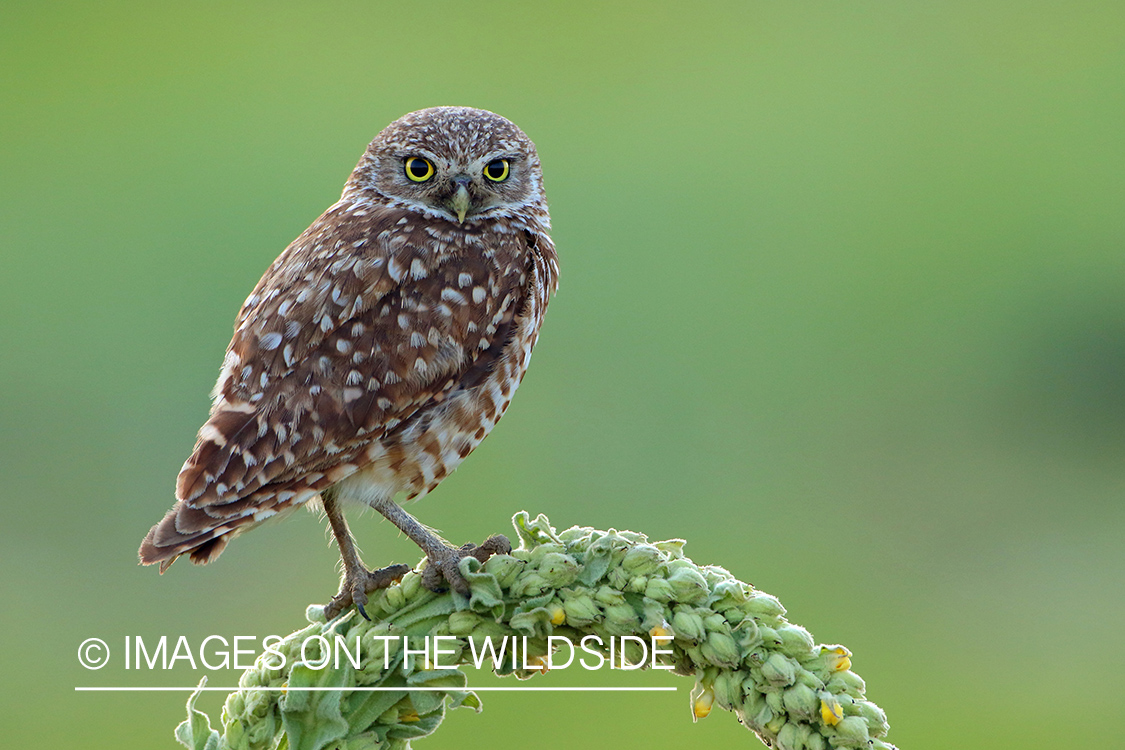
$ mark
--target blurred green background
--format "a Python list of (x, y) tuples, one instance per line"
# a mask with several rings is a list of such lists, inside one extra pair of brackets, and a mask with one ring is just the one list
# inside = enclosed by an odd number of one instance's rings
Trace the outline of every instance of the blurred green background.
[[(871, 697), (889, 712), (892, 741), (904, 748), (1119, 747), (1125, 614), (1125, 7), (1120, 2), (756, 3), (676, 3), (6, 3), (0, 14), (0, 628), (0, 700), (5, 747), (173, 747), (185, 694), (74, 694), (74, 685), (195, 684), (199, 673), (148, 674), (112, 667), (89, 673), (74, 658), (80, 640), (98, 635), (119, 649), (125, 635), (267, 635), (300, 627), (305, 606), (335, 593), (337, 555), (321, 521), (306, 512), (242, 538), (206, 569), (180, 563), (163, 577), (134, 563), (140, 538), (171, 504), (175, 475), (191, 448), (239, 305), (270, 261), (331, 202), (374, 133), (407, 111), (439, 104), (473, 104), (511, 117), (538, 143), (564, 272), (528, 376), (505, 420), (463, 468), (411, 511), (458, 542), (506, 530), (513, 511), (546, 512), (559, 527), (582, 524), (687, 538), (693, 559), (722, 565), (777, 597), (820, 641), (848, 644)], [(722, 711), (693, 726), (683, 677), (550, 673), (538, 684), (679, 685), (678, 694), (488, 694), (483, 715), (457, 711), (420, 749), (521, 740), (558, 747), (756, 747), (757, 741)], [(352, 521), (370, 563), (417, 560), (417, 549), (371, 515)], [(220, 695), (200, 704), (217, 715)]]

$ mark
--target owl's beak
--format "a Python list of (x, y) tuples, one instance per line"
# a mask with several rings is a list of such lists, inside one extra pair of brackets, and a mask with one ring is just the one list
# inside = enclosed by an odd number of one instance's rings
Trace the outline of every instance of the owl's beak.
[(454, 213), (456, 213), (458, 219), (458, 223), (463, 223), (466, 214), (467, 214), (470, 204), (470, 195), (468, 189), (470, 182), (470, 178), (466, 176), (453, 177), (453, 181), (456, 186), (456, 191), (450, 199), (449, 204)]

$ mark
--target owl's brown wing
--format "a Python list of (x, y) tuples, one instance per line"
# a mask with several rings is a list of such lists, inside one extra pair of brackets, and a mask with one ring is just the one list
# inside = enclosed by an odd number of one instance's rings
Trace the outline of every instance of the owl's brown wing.
[(471, 233), (456, 241), (439, 225), (410, 212), (367, 204), (340, 203), (328, 210), (272, 264), (241, 310), (215, 391), (212, 412), (177, 480), (177, 504), (151, 532), (141, 550), (142, 562), (166, 561), (219, 533), (219, 527), (254, 513), (269, 489), (295, 485), (315, 488), (339, 481), (362, 466), (361, 448), (480, 373), (498, 353), (526, 289), (529, 257), (525, 233)]

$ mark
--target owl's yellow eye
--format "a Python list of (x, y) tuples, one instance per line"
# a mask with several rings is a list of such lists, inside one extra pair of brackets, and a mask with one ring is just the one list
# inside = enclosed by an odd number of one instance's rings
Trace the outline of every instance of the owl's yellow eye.
[(406, 158), (404, 162), (405, 173), (409, 179), (415, 182), (424, 182), (430, 179), (434, 175), (435, 171), (434, 165), (428, 160), (422, 157), (414, 156)]
[(500, 182), (506, 179), (509, 175), (509, 161), (506, 159), (496, 159), (487, 164), (483, 171), (485, 177), (491, 181), (496, 182)]

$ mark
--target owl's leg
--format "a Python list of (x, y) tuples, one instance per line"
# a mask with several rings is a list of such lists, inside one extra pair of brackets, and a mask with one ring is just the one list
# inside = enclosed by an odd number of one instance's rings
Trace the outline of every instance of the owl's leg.
[(473, 557), (483, 563), (494, 554), (508, 554), (512, 548), (508, 539), (502, 535), (496, 535), (489, 538), (480, 545), (466, 544), (459, 548), (454, 547), (415, 519), (392, 499), (372, 504), (375, 508), (419, 546), (427, 554), (428, 562), (422, 576), (422, 584), (432, 591), (444, 591), (446, 583), (463, 596), (470, 596), (470, 589), (459, 569), (460, 560), (466, 557)]
[(339, 505), (335, 492), (332, 488), (322, 493), (322, 503), (340, 550), (344, 573), (340, 591), (325, 608), (326, 620), (332, 620), (353, 603), (364, 618), (370, 620), (364, 609), (368, 592), (387, 587), (402, 578), (411, 568), (406, 565), (393, 565), (377, 570), (368, 570), (360, 558), (355, 543)]

